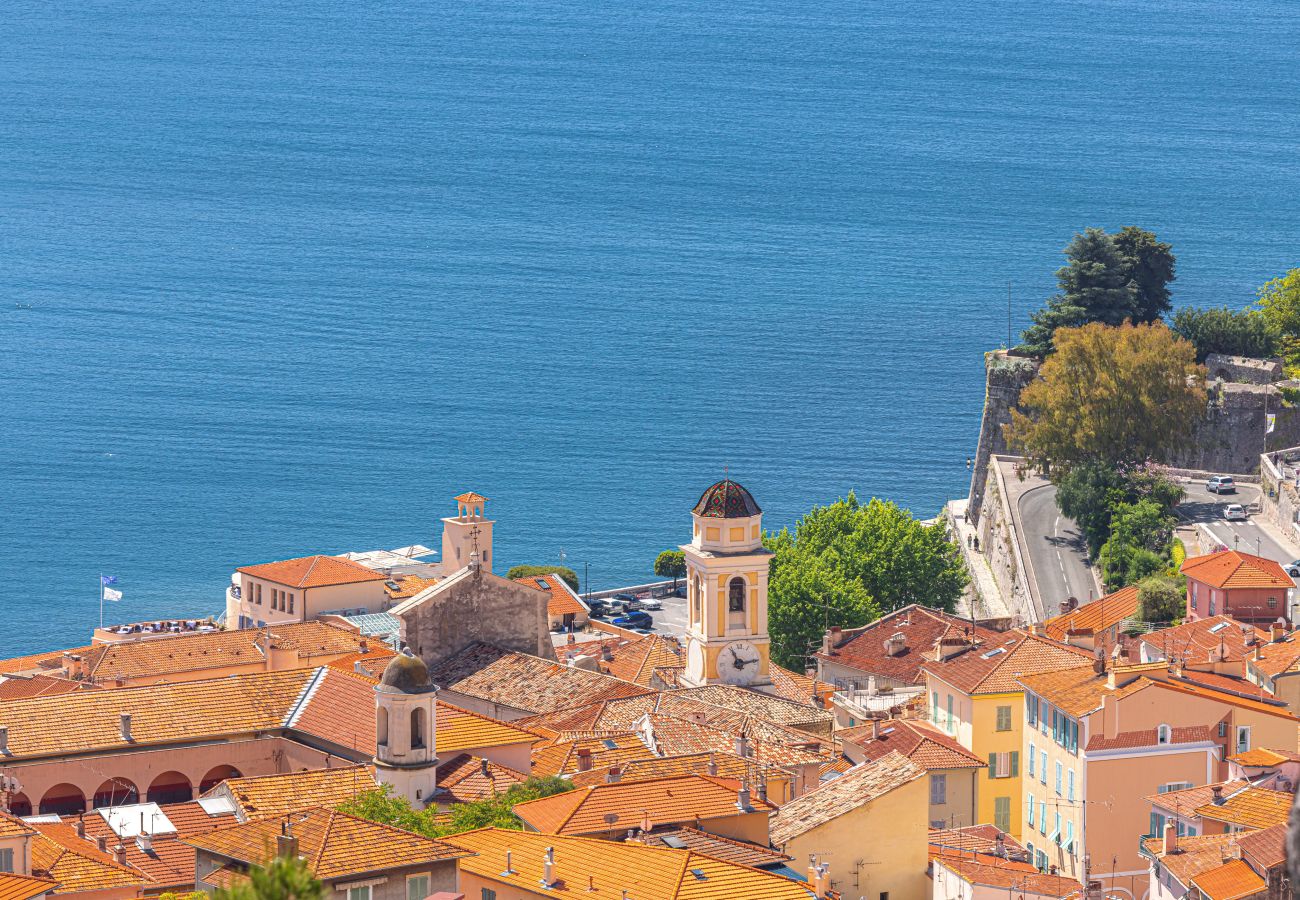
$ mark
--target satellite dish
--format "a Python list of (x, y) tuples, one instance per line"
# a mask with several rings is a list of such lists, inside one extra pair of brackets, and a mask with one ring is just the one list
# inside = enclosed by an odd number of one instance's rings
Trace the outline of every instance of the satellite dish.
[(610, 812), (604, 815), (603, 820), (608, 825), (614, 825), (620, 818), (618, 814)]

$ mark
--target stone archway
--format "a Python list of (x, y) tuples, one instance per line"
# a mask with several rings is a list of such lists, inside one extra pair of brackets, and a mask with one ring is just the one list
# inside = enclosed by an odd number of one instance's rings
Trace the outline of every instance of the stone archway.
[(17, 793), (10, 798), (9, 805), (9, 814), (19, 817), (31, 816), (34, 812), (32, 803), (25, 793)]
[(115, 777), (109, 779), (99, 786), (92, 798), (92, 808), (98, 808), (134, 804), (139, 802), (140, 797), (138, 787), (128, 779)]
[(62, 783), (53, 786), (44, 793), (39, 805), (39, 814), (44, 815), (56, 814), (61, 815), (68, 815), (86, 812), (86, 799), (80, 788), (68, 783)]
[(171, 771), (163, 773), (156, 777), (150, 785), (147, 792), (147, 801), (160, 804), (182, 802), (194, 799), (192, 784), (186, 776), (176, 771)]
[(204, 794), (223, 781), (233, 778), (240, 778), (244, 776), (236, 767), (229, 765), (221, 765), (213, 768), (204, 775), (200, 782), (199, 793)]

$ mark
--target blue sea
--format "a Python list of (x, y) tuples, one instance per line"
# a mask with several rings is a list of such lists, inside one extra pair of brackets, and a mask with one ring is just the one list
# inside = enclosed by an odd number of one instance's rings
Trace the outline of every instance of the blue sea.
[(492, 497), (498, 562), (587, 565), (593, 589), (646, 579), (657, 551), (688, 539), (690, 506), (726, 470), (752, 490), (775, 527), (849, 491), (892, 498), (926, 517), (966, 490), (983, 397), (982, 352), (1006, 341), (1008, 282), (1015, 331), (1052, 291), (1063, 245), (1083, 226), (1145, 225), (1176, 246), (1178, 304), (1249, 304), (1257, 285), (1297, 264), (1300, 18), (1285, 0), (1005, 0), (1001, 2), (547, 2), (373, 3), (263, 0), (216, 3), (9, 0), (0, 18), (0, 594), (5, 654), (85, 642), (98, 615), (98, 574), (120, 576), (114, 620), (216, 612), (233, 566), (304, 554), (436, 542), (453, 495), (470, 488)]

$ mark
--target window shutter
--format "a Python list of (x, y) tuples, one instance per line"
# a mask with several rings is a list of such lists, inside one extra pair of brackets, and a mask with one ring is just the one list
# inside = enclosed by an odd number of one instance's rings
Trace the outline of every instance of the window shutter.
[(996, 778), (997, 754), (995, 753), (990, 753), (988, 760), (988, 777), (991, 779)]
[(1010, 751), (1010, 777), (1018, 777), (1019, 773), (1019, 751)]

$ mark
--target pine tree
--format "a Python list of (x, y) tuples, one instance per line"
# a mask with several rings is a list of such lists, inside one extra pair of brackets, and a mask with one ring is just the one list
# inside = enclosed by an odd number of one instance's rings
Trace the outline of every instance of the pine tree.
[(1049, 300), (1047, 306), (1030, 316), (1034, 324), (1022, 334), (1023, 348), (1037, 356), (1047, 356), (1054, 348), (1053, 339), (1057, 328), (1077, 327), (1094, 322), (1117, 326), (1128, 320), (1142, 321), (1138, 301), (1138, 292), (1129, 275), (1130, 266), (1117, 247), (1114, 238), (1099, 228), (1089, 228), (1075, 236), (1065, 250), (1068, 263), (1056, 272), (1060, 292)]

